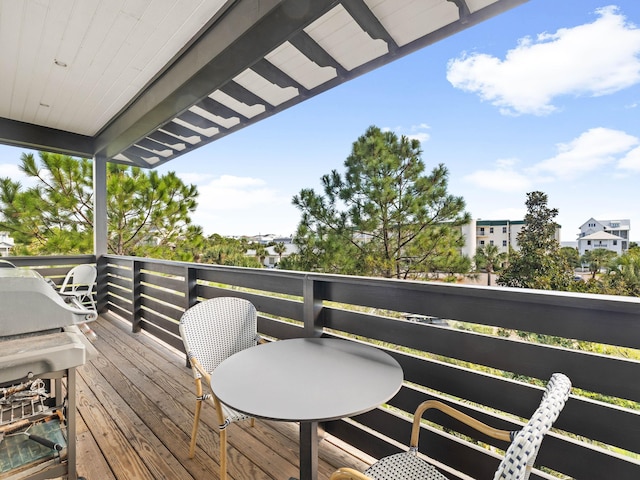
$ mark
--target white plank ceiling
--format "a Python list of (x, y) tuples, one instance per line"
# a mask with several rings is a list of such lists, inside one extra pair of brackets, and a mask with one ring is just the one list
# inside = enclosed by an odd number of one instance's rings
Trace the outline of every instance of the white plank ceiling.
[(293, 0), (0, 0), (0, 143), (86, 156), (101, 155), (119, 163), (154, 167), (364, 73), (522, 3), (527, 0), (315, 0), (308, 2)]

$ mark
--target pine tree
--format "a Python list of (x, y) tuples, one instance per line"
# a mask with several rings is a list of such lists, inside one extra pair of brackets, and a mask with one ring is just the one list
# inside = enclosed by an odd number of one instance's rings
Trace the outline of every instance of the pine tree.
[(447, 269), (454, 265), (468, 269), (468, 262), (456, 262), (451, 258), (452, 250), (457, 257), (464, 241), (459, 226), (469, 222), (470, 216), (464, 210), (464, 199), (447, 194), (448, 171), (442, 164), (435, 167), (429, 176), (424, 174), (425, 167), (419, 142), (372, 126), (353, 145), (351, 153), (345, 162), (346, 172), (342, 175), (335, 171), (323, 176), (324, 196), (310, 189), (302, 190), (292, 201), (303, 213), (294, 241), (300, 250), (295, 258), (298, 268), (346, 274), (378, 276), (389, 278), (421, 278), (446, 264)]
[(541, 289), (548, 290), (567, 290), (573, 278), (573, 271), (566, 258), (560, 251), (560, 244), (556, 237), (558, 225), (554, 220), (558, 213), (558, 209), (550, 209), (547, 205), (548, 199), (545, 193), (538, 191), (527, 193), (525, 222), (524, 226), (517, 236), (519, 250), (511, 252), (507, 266), (500, 275), (497, 283), (504, 286)]

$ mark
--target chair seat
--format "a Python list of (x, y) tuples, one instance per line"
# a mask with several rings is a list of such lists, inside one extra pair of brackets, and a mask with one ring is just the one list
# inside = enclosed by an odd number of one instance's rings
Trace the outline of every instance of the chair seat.
[(222, 403), (220, 403), (225, 419), (225, 423), (220, 428), (225, 428), (231, 424), (231, 423), (246, 420), (251, 419), (251, 417), (247, 415), (232, 409)]
[(434, 467), (410, 452), (405, 452), (383, 458), (370, 467), (365, 473), (369, 477), (374, 480), (449, 480)]

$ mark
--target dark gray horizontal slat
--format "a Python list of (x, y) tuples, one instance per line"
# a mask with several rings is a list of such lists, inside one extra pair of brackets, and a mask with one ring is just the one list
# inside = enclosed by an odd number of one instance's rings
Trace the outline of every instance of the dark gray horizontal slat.
[(133, 281), (130, 279), (120, 277), (110, 276), (109, 276), (107, 281), (110, 283), (118, 286), (125, 290), (132, 291), (133, 285)]
[(301, 321), (303, 305), (301, 302), (281, 298), (255, 294), (238, 290), (234, 290), (200, 284), (198, 287), (198, 296), (209, 299), (219, 297), (232, 296), (245, 299), (251, 302), (259, 312), (267, 313), (272, 315)]
[(187, 110), (177, 117), (178, 118), (194, 126), (204, 129), (212, 128), (216, 128), (220, 130), (224, 130), (224, 127), (191, 111)]
[(132, 161), (139, 162), (144, 162), (145, 165), (151, 157), (160, 157), (160, 155), (156, 153), (152, 152), (136, 146), (137, 145), (132, 145), (122, 152), (123, 155), (130, 158)]
[(157, 130), (147, 136), (147, 138), (164, 145), (166, 145), (170, 148), (177, 150), (181, 146), (187, 146), (186, 142), (183, 140), (160, 130)]
[(132, 257), (127, 257), (111, 255), (103, 255), (101, 259), (100, 263), (108, 266), (111, 265), (126, 266), (130, 266), (133, 261)]
[(107, 299), (108, 304), (107, 305), (110, 313), (113, 313), (130, 323), (133, 321), (133, 314), (129, 308), (123, 308), (117, 304), (112, 302), (112, 299)]
[(132, 307), (131, 303), (120, 297), (112, 295), (107, 295), (106, 300), (111, 303), (119, 307), (128, 313), (128, 314), (125, 318), (131, 319), (133, 314), (128, 312), (131, 312), (131, 307)]
[(338, 76), (342, 76), (346, 73), (345, 69), (316, 42), (305, 32), (302, 31), (288, 41), (303, 54), (312, 61), (321, 67), (331, 67), (335, 69)]
[[(161, 289), (153, 291), (157, 295), (151, 296), (149, 294), (149, 288), (141, 287), (140, 292), (142, 294), (140, 298), (141, 305), (149, 308), (178, 321), (184, 312), (184, 310), (179, 306), (183, 301), (182, 297), (178, 297), (168, 292), (162, 293)], [(177, 298), (181, 302), (171, 302), (172, 298), (174, 300)]]
[(398, 46), (389, 33), (385, 29), (378, 19), (362, 0), (344, 0), (342, 4), (345, 9), (362, 29), (375, 39), (381, 39), (387, 44), (389, 53), (393, 53), (398, 50)]
[[(161, 288), (171, 290), (181, 297), (185, 296), (178, 293), (184, 290), (184, 280), (181, 279), (163, 276), (142, 272), (144, 273), (140, 273), (140, 282), (145, 284), (150, 288), (156, 287), (156, 289)], [(147, 293), (153, 295), (152, 291)]]
[(82, 264), (95, 264), (96, 260), (95, 255), (75, 255), (63, 256), (53, 255), (51, 256), (11, 256), (10, 261), (18, 267), (41, 267), (54, 266), (59, 267), (63, 266), (70, 267)]
[(214, 115), (219, 116), (226, 119), (231, 119), (236, 117), (242, 120), (247, 120), (247, 117), (236, 111), (217, 101), (210, 98), (211, 97), (206, 97), (196, 105)]
[[(201, 138), (201, 135), (195, 131), (188, 128), (182, 125), (172, 121), (165, 124), (160, 128), (174, 135), (186, 138), (197, 137)], [(162, 133), (160, 130), (158, 133)]]
[(210, 269), (199, 269), (196, 277), (200, 280), (213, 282), (260, 290), (267, 288), (270, 292), (287, 294), (297, 296), (301, 296), (303, 287), (302, 283), (303, 277), (301, 274), (289, 275), (270, 269), (242, 270), (244, 269), (222, 269), (218, 266)]
[(150, 261), (148, 258), (143, 261), (137, 261), (138, 268), (145, 271), (150, 274), (157, 273), (155, 274), (170, 275), (180, 278), (185, 278), (187, 269), (194, 268), (195, 263), (191, 266), (175, 262), (169, 263), (158, 261)]
[(145, 321), (141, 321), (140, 324), (141, 329), (149, 333), (153, 336), (157, 338), (180, 351), (184, 352), (184, 345), (181, 339), (174, 336), (170, 334), (166, 331), (150, 323)]
[(258, 315), (258, 330), (261, 334), (278, 339), (299, 338), (303, 336), (304, 332), (302, 326), (298, 326), (298, 325), (268, 318)]
[(180, 336), (178, 323), (174, 321), (169, 320), (165, 318), (153, 311), (145, 309), (141, 310), (141, 317), (142, 321), (152, 324), (157, 327), (171, 334), (179, 337)]
[[(152, 153), (156, 152), (163, 152), (169, 150), (171, 155), (175, 154), (174, 149), (167, 145), (156, 141), (148, 137), (143, 139), (142, 139), (134, 144), (145, 149), (153, 151)], [(161, 153), (157, 153), (158, 156)]]
[(141, 297), (140, 302), (140, 306), (144, 308), (145, 312), (154, 312), (163, 316), (167, 317), (171, 319), (177, 323), (180, 319), (183, 313), (181, 310), (177, 310), (173, 307), (157, 301), (154, 299), (145, 297)]
[(262, 59), (254, 64), (251, 68), (254, 72), (266, 79), (268, 81), (282, 88), (292, 87), (297, 89), (299, 95), (307, 93), (307, 89), (305, 88), (284, 72), (279, 69), (269, 61)]
[(270, 111), (273, 107), (261, 98), (234, 81), (230, 81), (220, 88), (220, 91), (230, 96), (236, 100), (249, 106), (261, 105), (265, 107), (265, 111)]

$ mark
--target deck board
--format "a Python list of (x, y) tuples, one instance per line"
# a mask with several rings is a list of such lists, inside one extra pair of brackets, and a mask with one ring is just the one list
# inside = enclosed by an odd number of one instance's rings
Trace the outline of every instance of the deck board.
[[(184, 355), (143, 333), (131, 334), (129, 324), (107, 314), (92, 324), (98, 338), (94, 344), (100, 354), (78, 369), (77, 396), (77, 424), (78, 474), (89, 480), (219, 479), (219, 448), (215, 414), (210, 404), (203, 407), (195, 458), (188, 459), (188, 444), (192, 426), (195, 397), (191, 371), (186, 368)], [(229, 478), (235, 480), (275, 480), (298, 475), (298, 429), (297, 424), (256, 420), (254, 428), (247, 422), (232, 424), (228, 431), (228, 464)], [(320, 443), (319, 479), (325, 479), (339, 466), (349, 466), (363, 470), (371, 459), (328, 436)]]

